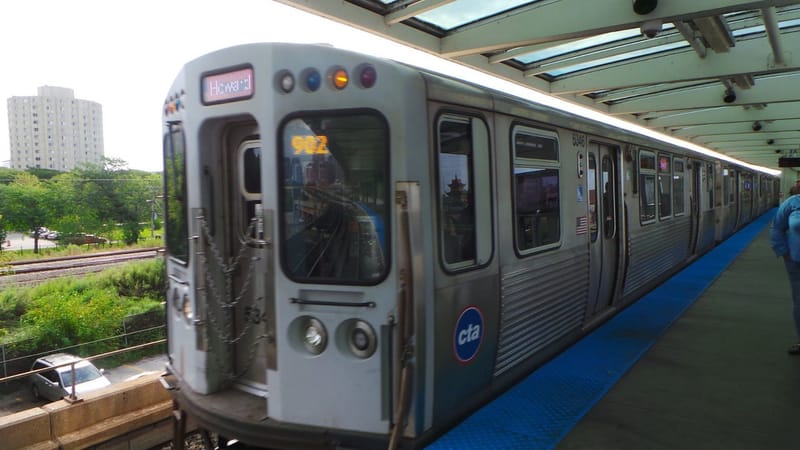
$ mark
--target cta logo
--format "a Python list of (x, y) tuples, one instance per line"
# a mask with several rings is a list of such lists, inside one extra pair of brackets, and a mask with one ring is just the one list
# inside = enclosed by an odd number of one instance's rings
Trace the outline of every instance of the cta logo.
[(456, 323), (453, 335), (453, 346), (454, 354), (457, 360), (462, 363), (468, 363), (476, 356), (482, 342), (484, 326), (484, 319), (480, 310), (474, 306), (469, 306), (462, 311)]

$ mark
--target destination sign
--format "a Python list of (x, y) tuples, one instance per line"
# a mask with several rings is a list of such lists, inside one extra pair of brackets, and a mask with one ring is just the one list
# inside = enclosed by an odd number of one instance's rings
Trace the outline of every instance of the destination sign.
[(250, 67), (227, 72), (206, 75), (202, 77), (202, 98), (204, 104), (214, 104), (241, 100), (249, 98), (254, 94), (254, 72)]

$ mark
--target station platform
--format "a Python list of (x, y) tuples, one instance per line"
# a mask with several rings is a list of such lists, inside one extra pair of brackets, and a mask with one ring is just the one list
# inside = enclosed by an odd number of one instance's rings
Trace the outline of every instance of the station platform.
[(523, 380), (426, 448), (435, 449), (671, 450), (676, 449), (711, 450), (776, 450), (800, 448), (800, 356), (789, 355), (786, 350), (796, 339), (792, 319), (790, 288), (782, 261), (775, 257), (769, 245), (769, 224), (775, 214), (772, 209)]

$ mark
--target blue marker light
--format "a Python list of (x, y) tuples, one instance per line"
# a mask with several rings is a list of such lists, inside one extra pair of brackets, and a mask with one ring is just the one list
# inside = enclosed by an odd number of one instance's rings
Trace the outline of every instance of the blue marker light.
[(321, 82), (321, 78), (320, 74), (317, 70), (313, 69), (308, 72), (306, 79), (306, 86), (309, 91), (313, 92), (319, 89)]

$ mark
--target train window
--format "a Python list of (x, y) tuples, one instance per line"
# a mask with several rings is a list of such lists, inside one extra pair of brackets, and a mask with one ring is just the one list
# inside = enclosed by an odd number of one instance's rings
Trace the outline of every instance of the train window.
[(255, 236), (259, 236), (258, 226), (255, 221), (258, 207), (260, 206), (261, 198), (261, 146), (260, 141), (245, 141), (240, 145), (238, 153), (238, 159), (240, 178), (239, 182), (240, 186), (242, 218), (241, 224), (243, 228), (242, 231), (245, 235)]
[(491, 251), (491, 210), (488, 153), (488, 132), (482, 121), (462, 116), (442, 115), (437, 123), (440, 236), (440, 247), (444, 265), (447, 270), (454, 271), (476, 266), (488, 261)]
[(708, 200), (707, 207), (708, 210), (714, 209), (715, 193), (715, 173), (713, 164), (706, 164), (706, 184), (705, 189), (707, 192), (707, 196)]
[(186, 201), (186, 175), (185, 142), (184, 132), (181, 124), (170, 124), (169, 131), (164, 137), (164, 176), (165, 194), (164, 198), (165, 216), (165, 242), (168, 255), (184, 263), (188, 262), (188, 231)]
[[(241, 186), (243, 195), (249, 198), (256, 194), (261, 194), (261, 148), (256, 142), (251, 145), (245, 145), (240, 150), (240, 172), (242, 175)], [(261, 196), (255, 196), (256, 199)]]
[(655, 181), (656, 173), (655, 154), (648, 151), (641, 150), (639, 153), (639, 174), (640, 196), (640, 223), (649, 223), (655, 220), (656, 212), (656, 190)]
[(673, 162), (673, 212), (676, 216), (685, 214), (684, 198), (685, 168), (685, 162), (681, 159), (674, 159)]
[[(512, 137), (514, 169), (514, 209), (515, 237), (517, 250), (524, 253), (557, 245), (560, 240), (560, 217), (558, 143), (556, 134), (519, 126), (512, 129)], [(591, 171), (595, 160), (589, 162)]]
[(616, 207), (613, 200), (617, 197), (615, 194), (615, 187), (613, 181), (615, 177), (614, 172), (614, 166), (612, 160), (607, 156), (603, 156), (601, 166), (601, 197), (603, 204), (604, 237), (611, 238), (616, 234)]
[(281, 249), (282, 268), (288, 276), (297, 282), (376, 284), (386, 276), (391, 261), (389, 252), (390, 210), (388, 126), (383, 117), (369, 110), (336, 114), (310, 113), (293, 117), (282, 124), (280, 135), (282, 146), (279, 184)]
[(657, 189), (658, 187), (659, 218), (663, 219), (671, 217), (672, 213), (672, 161), (670, 156), (662, 154), (660, 154), (658, 158), (658, 182)]
[(735, 184), (737, 177), (737, 173), (734, 169), (729, 172), (728, 183), (729, 187), (728, 192), (728, 203), (731, 204), (735, 202), (736, 193)]
[(597, 176), (596, 158), (594, 153), (590, 153), (588, 156), (588, 164), (587, 179), (588, 193), (589, 215), (589, 229), (591, 242), (595, 242), (598, 235), (598, 230), (597, 195), (597, 186), (596, 182)]

